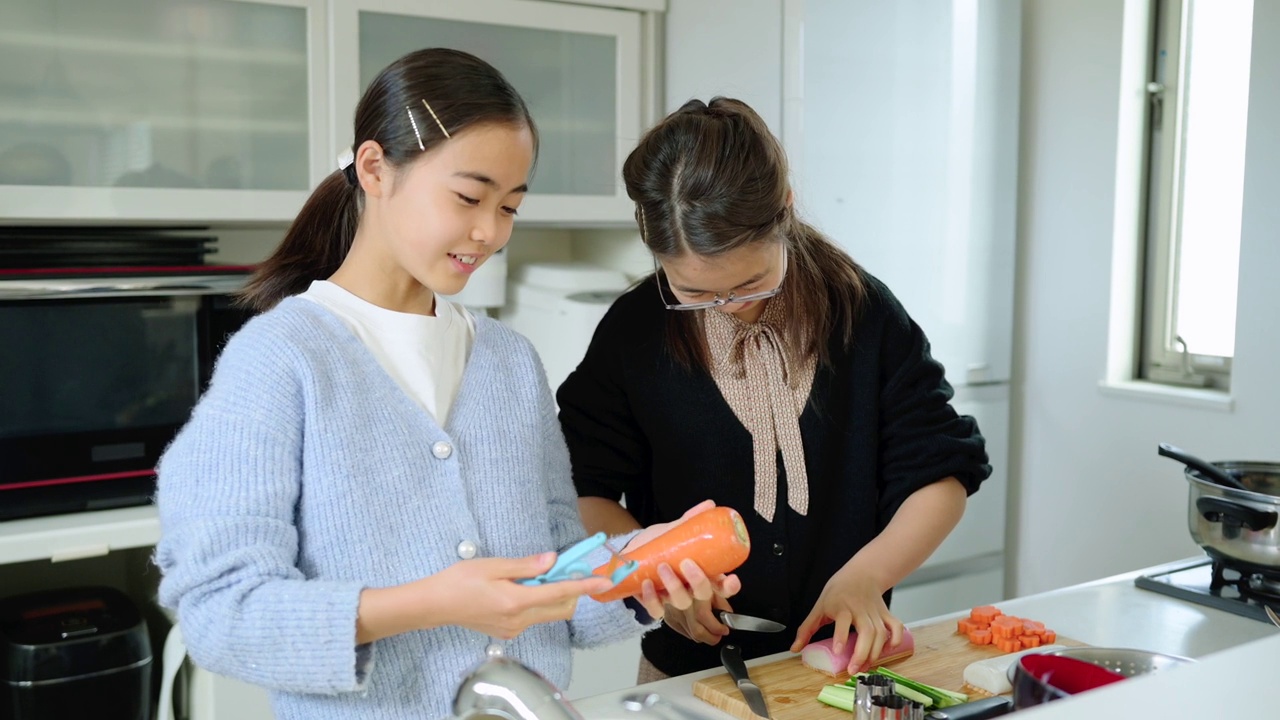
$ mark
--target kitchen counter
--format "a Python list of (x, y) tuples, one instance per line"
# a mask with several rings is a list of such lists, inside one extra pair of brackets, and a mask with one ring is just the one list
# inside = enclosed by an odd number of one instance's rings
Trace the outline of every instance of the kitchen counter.
[[(1017, 713), (1020, 718), (1086, 718), (1132, 717), (1136, 707), (1144, 717), (1155, 717), (1154, 697), (1164, 717), (1226, 717), (1229, 707), (1242, 710), (1241, 698), (1262, 698), (1280, 677), (1280, 631), (1270, 624), (1180, 600), (1134, 587), (1134, 578), (1177, 565), (1170, 563), (1030, 596), (995, 603), (1007, 613), (1041, 620), (1061, 634), (1095, 646), (1137, 648), (1201, 659), (1200, 663), (1104, 688), (1084, 696)], [(573, 704), (587, 719), (624, 718), (620, 698), (633, 691), (653, 692), (711, 718), (724, 720), (732, 717), (692, 697), (693, 680), (723, 673), (717, 668), (579, 700)], [(969, 608), (911, 624), (916, 627), (967, 614)], [(750, 667), (789, 657), (787, 652), (747, 662)]]

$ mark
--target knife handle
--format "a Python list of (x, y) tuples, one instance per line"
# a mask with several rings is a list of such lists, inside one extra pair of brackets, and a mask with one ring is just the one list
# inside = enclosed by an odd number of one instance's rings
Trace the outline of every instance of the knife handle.
[(732, 679), (737, 683), (744, 680), (750, 681), (748, 672), (740, 650), (736, 645), (730, 644), (726, 644), (722, 646), (720, 653), (722, 664), (729, 673)]

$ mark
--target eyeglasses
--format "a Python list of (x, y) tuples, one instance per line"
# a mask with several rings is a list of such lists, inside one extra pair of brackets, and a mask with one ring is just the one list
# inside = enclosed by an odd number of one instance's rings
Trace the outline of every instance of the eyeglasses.
[[(657, 283), (660, 296), (666, 310), (682, 311), (703, 310), (716, 308), (731, 304), (747, 303), (771, 298), (779, 294), (786, 276), (788, 259), (786, 245), (783, 243), (782, 274), (777, 287), (769, 290), (740, 296), (731, 291), (722, 297), (719, 293), (715, 293), (714, 300), (688, 303), (670, 302), (663, 290), (663, 284), (659, 278)], [(654, 261), (655, 275), (664, 274), (655, 254)]]

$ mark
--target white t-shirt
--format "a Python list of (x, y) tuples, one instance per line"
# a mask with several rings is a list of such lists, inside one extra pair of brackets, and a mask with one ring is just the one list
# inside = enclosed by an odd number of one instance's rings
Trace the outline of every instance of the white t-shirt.
[(299, 296), (322, 305), (337, 315), (367, 347), (386, 371), (405, 392), (425, 409), (442, 428), (446, 424), (450, 408), (457, 395), (475, 334), (475, 320), (465, 308), (436, 295), (434, 317), (388, 310), (370, 303), (329, 281), (315, 281)]

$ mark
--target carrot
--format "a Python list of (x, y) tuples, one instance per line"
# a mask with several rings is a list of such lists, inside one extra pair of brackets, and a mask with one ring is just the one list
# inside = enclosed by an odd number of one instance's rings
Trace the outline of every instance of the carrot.
[(970, 615), (970, 619), (980, 622), (991, 623), (997, 617), (1002, 615), (1002, 612), (993, 606), (988, 605), (972, 608)]
[(991, 644), (993, 637), (991, 631), (988, 629), (976, 629), (967, 634), (971, 643), (978, 645), (984, 645)]
[(590, 597), (601, 602), (608, 602), (640, 594), (643, 580), (651, 580), (661, 588), (658, 567), (665, 563), (678, 573), (680, 561), (691, 559), (710, 577), (730, 572), (746, 561), (750, 551), (750, 540), (742, 517), (732, 508), (719, 506), (691, 517), (635, 549), (616, 557), (593, 571), (595, 575), (608, 576), (622, 563), (632, 560), (639, 562), (638, 568), (611, 589)]
[(1053, 644), (1056, 640), (1056, 632), (1045, 628), (1042, 622), (1005, 614), (993, 605), (972, 607), (969, 617), (961, 619), (957, 622), (958, 632), (967, 636), (971, 644), (980, 645), (991, 644), (1005, 652), (1014, 652), (1043, 645)]

